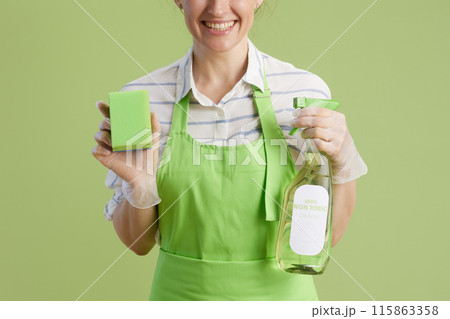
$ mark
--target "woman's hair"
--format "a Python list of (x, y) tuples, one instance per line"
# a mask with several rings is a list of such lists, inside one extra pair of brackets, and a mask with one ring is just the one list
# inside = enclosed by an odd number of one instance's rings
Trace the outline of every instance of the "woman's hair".
[(262, 1), (264, 2), (255, 10), (255, 15), (259, 14), (259, 12), (261, 12), (264, 6), (265, 8), (266, 4), (266, 1)]
[(278, 3), (278, 0), (264, 0), (262, 4), (255, 10), (255, 18), (258, 18), (262, 16), (264, 12), (270, 8), (271, 8), (272, 15)]

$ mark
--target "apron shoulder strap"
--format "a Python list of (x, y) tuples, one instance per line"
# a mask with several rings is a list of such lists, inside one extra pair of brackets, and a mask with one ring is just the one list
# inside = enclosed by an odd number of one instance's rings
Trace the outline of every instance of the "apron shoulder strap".
[(189, 104), (190, 94), (190, 90), (179, 102), (174, 104), (173, 114), (172, 117), (171, 132), (179, 132), (184, 131), (186, 130)]
[[(278, 124), (272, 104), (271, 99), (271, 92), (268, 87), (265, 72), (263, 70), (264, 80), (264, 93), (257, 87), (253, 85), (253, 94), (256, 107), (258, 112), (263, 134), (266, 156), (266, 181), (264, 187), (266, 221), (274, 221), (278, 220), (281, 212), (284, 189), (290, 181), (289, 178), (295, 177), (295, 165), (289, 160), (290, 156), (284, 156), (289, 150), (282, 131)], [(284, 164), (282, 158), (288, 159)], [(289, 172), (281, 172), (284, 170), (289, 170)]]

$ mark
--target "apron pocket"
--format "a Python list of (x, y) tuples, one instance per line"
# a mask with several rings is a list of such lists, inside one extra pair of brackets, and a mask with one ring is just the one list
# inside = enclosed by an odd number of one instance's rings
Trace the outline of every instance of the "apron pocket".
[(292, 274), (284, 272), (278, 268), (275, 258), (257, 260), (233, 261), (222, 261), (198, 259), (172, 254), (160, 248), (159, 255), (153, 280), (150, 300), (275, 300), (318, 300), (312, 276), (308, 275)]

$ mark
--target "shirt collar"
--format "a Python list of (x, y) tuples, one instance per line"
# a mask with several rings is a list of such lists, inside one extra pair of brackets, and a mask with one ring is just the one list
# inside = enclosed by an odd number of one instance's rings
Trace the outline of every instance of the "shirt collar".
[(250, 40), (248, 40), (249, 47), (248, 58), (248, 66), (247, 71), (242, 79), (246, 82), (259, 88), (264, 93), (264, 78), (263, 57), (262, 53), (258, 50)]
[[(194, 95), (198, 95), (193, 78), (192, 63), (193, 48), (191, 46), (185, 56), (180, 61), (177, 75), (176, 96), (176, 101), (179, 102), (192, 88)], [(249, 49), (248, 50), (248, 65), (247, 70), (242, 79), (245, 82), (249, 84), (254, 85), (264, 92), (263, 60), (262, 53), (258, 50), (250, 40), (248, 40)], [(199, 100), (199, 96), (195, 97)]]

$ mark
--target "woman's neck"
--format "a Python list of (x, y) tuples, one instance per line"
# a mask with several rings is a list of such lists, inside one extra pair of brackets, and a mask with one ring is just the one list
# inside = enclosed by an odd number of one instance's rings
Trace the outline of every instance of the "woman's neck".
[(246, 37), (241, 42), (231, 50), (226, 52), (215, 52), (205, 47), (200, 45), (194, 41), (193, 50), (193, 65), (192, 63), (194, 81), (197, 88), (201, 93), (209, 97), (217, 105), (224, 95), (231, 90), (234, 86), (243, 76), (247, 70), (248, 58), (248, 42)]

